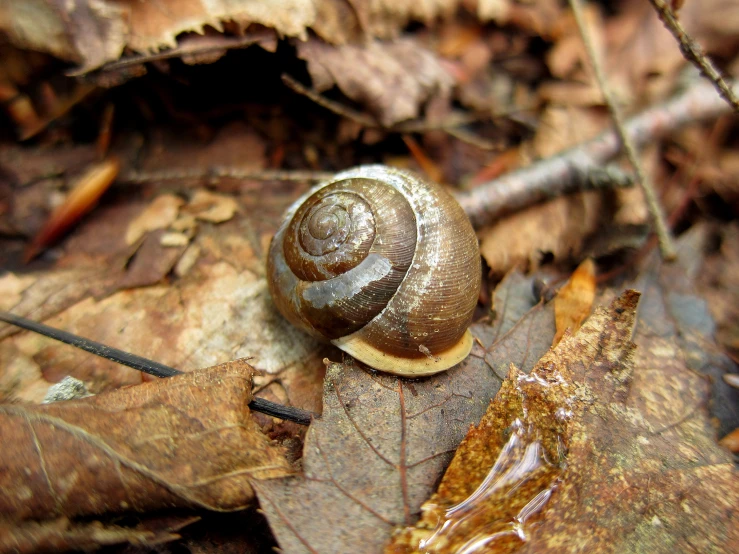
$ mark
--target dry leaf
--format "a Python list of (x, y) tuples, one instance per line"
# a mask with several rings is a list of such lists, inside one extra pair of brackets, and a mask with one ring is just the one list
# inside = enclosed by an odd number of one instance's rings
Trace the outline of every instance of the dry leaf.
[(228, 196), (214, 193), (204, 190), (198, 190), (194, 194), (185, 209), (189, 213), (197, 219), (214, 223), (221, 223), (227, 221), (232, 218), (239, 208), (235, 198)]
[(423, 104), (435, 98), (448, 99), (453, 81), (451, 75), (446, 72), (434, 54), (420, 46), (416, 40), (400, 39), (389, 43), (371, 42), (361, 45), (345, 45), (336, 48), (314, 40), (298, 44), (298, 56), (307, 61), (314, 88), (323, 92), (336, 84), (345, 95), (366, 107), (385, 126), (417, 117)]
[(558, 292), (554, 300), (554, 306), (557, 331), (552, 346), (556, 346), (568, 328), (571, 333), (576, 333), (584, 319), (590, 314), (595, 296), (596, 289), (595, 272), (595, 263), (590, 259), (586, 259), (578, 267), (567, 282)]
[(164, 521), (147, 521), (134, 527), (128, 527), (97, 522), (73, 522), (63, 517), (54, 520), (17, 522), (11, 524), (0, 522), (0, 553), (19, 554), (28, 554), (41, 552), (88, 551), (105, 546), (125, 543), (153, 547), (179, 538), (177, 531), (201, 518), (195, 516), (182, 517), (158, 518)]
[(136, 243), (148, 232), (158, 229), (165, 229), (175, 221), (178, 215), (180, 207), (184, 204), (183, 200), (177, 196), (170, 194), (164, 194), (159, 196), (134, 220), (129, 225), (125, 234), (125, 239), (127, 244), (132, 245)]
[(117, 160), (109, 159), (92, 166), (79, 178), (63, 203), (53, 211), (45, 224), (29, 245), (24, 255), (24, 259), (27, 263), (36, 256), (42, 249), (58, 239), (73, 225), (79, 221), (95, 204), (117, 176), (120, 165)]
[(480, 359), (471, 358), (459, 367), (432, 378), (409, 381), (361, 369), (354, 361), (329, 364), (325, 380), (323, 417), (313, 423), (306, 437), (303, 462), (304, 476), (266, 481), (255, 486), (263, 509), (282, 548), (288, 552), (375, 552), (385, 540), (393, 526), (415, 517), (419, 505), (431, 491), (437, 479), (466, 430), (466, 423), (480, 417), (484, 410), (490, 390), (499, 383)]
[[(330, 365), (325, 383), (323, 417), (312, 425), (307, 435), (303, 458), (304, 476), (262, 482), (256, 486), (261, 505), (282, 548), (289, 552), (376, 552), (387, 539), (393, 526), (415, 520), (420, 504), (429, 494), (468, 425), (481, 416), (487, 403), (497, 390), (502, 379), (497, 373), (496, 364), (504, 358), (530, 370), (538, 358), (548, 349), (554, 334), (553, 309), (533, 300), (531, 280), (512, 273), (495, 293), (512, 309), (500, 309), (493, 325), (474, 324), (472, 331), (478, 342), (467, 360), (450, 371), (424, 379), (406, 380), (361, 369), (351, 362)], [(518, 322), (512, 323), (513, 312), (524, 312), (527, 304), (535, 306)]]
[(375, 2), (349, 6), (329, 0), (291, 0), (268, 4), (219, 0), (186, 3), (163, 0), (156, 2), (116, 2), (112, 0), (101, 0), (91, 3), (80, 0), (37, 2), (29, 3), (23, 0), (9, 0), (0, 7), (0, 29), (6, 31), (15, 44), (27, 49), (44, 51), (62, 59), (78, 63), (80, 72), (90, 71), (108, 62), (117, 60), (126, 48), (143, 54), (176, 47), (178, 35), (191, 32), (203, 34), (207, 26), (222, 32), (225, 23), (231, 23), (242, 32), (251, 26), (273, 29), (278, 35), (306, 40), (309, 29), (313, 29), (322, 39), (335, 44), (362, 37), (390, 37), (396, 35), (412, 20), (430, 23), (437, 17), (452, 15), (459, 0), (399, 0), (391, 3)]
[(708, 256), (697, 277), (700, 294), (707, 300), (711, 313), (717, 324), (717, 339), (725, 348), (734, 353), (735, 359), (739, 359), (739, 225), (735, 222), (728, 225), (722, 225), (718, 233), (720, 242), (720, 250)]
[[(529, 267), (535, 270), (546, 255), (551, 254), (555, 260), (577, 256), (582, 249), (585, 239), (603, 223), (604, 200), (602, 194), (591, 192), (572, 196), (556, 198), (544, 204), (534, 206), (504, 218), (492, 226), (480, 231), (481, 253), (494, 274), (500, 275), (515, 267)], [(531, 146), (538, 157), (549, 157), (596, 135), (604, 124), (603, 118), (592, 111), (569, 107), (552, 106), (542, 115), (542, 122)]]
[[(111, 286), (105, 293), (111, 293), (116, 290), (148, 286), (158, 283), (167, 276), (179, 259), (188, 241), (180, 245), (169, 245), (162, 243), (167, 233), (160, 229), (147, 233), (125, 271)], [(155, 224), (154, 220), (149, 220), (147, 224)]]
[(175, 506), (228, 510), (240, 509), (252, 502), (251, 480), (289, 474), (290, 468), (280, 448), (273, 446), (251, 418), (247, 406), (251, 398), (252, 367), (239, 360), (207, 369), (79, 400), (36, 406), (13, 404), (0, 405), (0, 443), (14, 446), (0, 451), (0, 485), (4, 493), (0, 499), (0, 516), (8, 520), (40, 519), (132, 511), (141, 512)]
[(720, 440), (719, 444), (725, 448), (726, 448), (735, 454), (739, 453), (739, 427), (733, 431), (729, 433)]
[(532, 277), (526, 277), (519, 271), (514, 269), (507, 274), (498, 285), (493, 293), (492, 308), (495, 324), (495, 333), (492, 337), (492, 343), (496, 341), (507, 333), (533, 308), (538, 304), (539, 300), (534, 295)]
[(602, 194), (594, 193), (585, 193), (580, 195), (559, 198), (544, 204), (530, 208), (522, 212), (506, 217), (493, 226), (480, 232), (481, 240), (480, 250), (482, 255), (494, 274), (501, 274), (514, 267), (530, 267), (535, 270), (546, 255), (550, 254), (557, 260), (577, 255), (582, 249), (585, 240), (602, 222), (601, 212), (603, 204)]
[[(739, 427), (739, 390), (730, 387), (723, 379), (723, 375), (737, 372), (737, 366), (715, 342), (715, 325), (705, 300), (696, 294), (694, 283), (701, 267), (702, 255), (706, 247), (705, 229), (698, 226), (681, 236), (677, 243), (678, 261), (674, 263), (663, 263), (656, 251), (643, 263), (639, 276), (629, 284), (643, 293), (634, 341), (637, 345), (637, 365), (630, 403), (649, 416), (656, 428), (665, 428), (664, 435), (676, 444), (681, 444), (686, 440), (684, 432), (699, 424), (706, 405), (712, 418), (718, 422), (718, 437)], [(699, 428), (709, 442), (714, 443), (715, 430)]]
[[(259, 214), (251, 218), (241, 215), (217, 226), (203, 225), (179, 262), (180, 248), (162, 248), (156, 232), (151, 233), (123, 273), (124, 263), (131, 257), (131, 247), (126, 247), (122, 230), (144, 207), (139, 203), (124, 203), (97, 211), (68, 241), (68, 248), (75, 250), (74, 258), (65, 257), (57, 268), (22, 276), (0, 278), (0, 283), (13, 293), (0, 296), (7, 310), (183, 370), (210, 366), (240, 357), (253, 357), (251, 364), (270, 375), (278, 374), (290, 404), (314, 411), (320, 410), (321, 382), (324, 368), (319, 344), (290, 325), (275, 309), (266, 286), (262, 254), (272, 235), (286, 204), (306, 190), (292, 185), (287, 190), (269, 187), (270, 194), (259, 192), (237, 197), (244, 214)], [(93, 392), (141, 382), (140, 373), (58, 343), (2, 325), (0, 335), (17, 334), (0, 345), (0, 392), (39, 402), (50, 384), (70, 375), (87, 382)], [(162, 282), (174, 262), (183, 263), (172, 282)], [(157, 284), (113, 293), (117, 287)], [(113, 258), (107, 258), (106, 244), (111, 247)], [(17, 379), (23, 366), (25, 378)], [(81, 269), (63, 269), (68, 264)]]

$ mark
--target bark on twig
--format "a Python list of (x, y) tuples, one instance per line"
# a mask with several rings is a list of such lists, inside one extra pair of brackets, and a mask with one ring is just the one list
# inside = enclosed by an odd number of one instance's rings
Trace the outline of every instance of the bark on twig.
[(573, 12), (577, 26), (595, 74), (596, 80), (607, 104), (615, 128), (627, 157), (636, 173), (638, 182), (642, 189), (658, 240), (663, 258), (671, 260), (676, 257), (675, 249), (662, 207), (659, 202), (650, 176), (644, 170), (631, 139), (625, 130), (623, 114), (615, 94), (608, 84), (604, 71), (594, 47), (589, 31), (584, 20), (581, 0), (568, 0)]
[(159, 181), (173, 181), (190, 179), (207, 180), (217, 180), (225, 178), (262, 181), (320, 181), (330, 179), (334, 174), (330, 172), (303, 170), (274, 170), (270, 169), (252, 170), (230, 167), (212, 166), (212, 167), (188, 169), (183, 168), (163, 171), (142, 171), (130, 170), (117, 179), (118, 184), (141, 184)]
[[(490, 224), (503, 216), (544, 200), (582, 190), (583, 176), (587, 176), (590, 170), (603, 165), (621, 152), (621, 142), (615, 130), (608, 130), (591, 140), (565, 151), (557, 156), (545, 159), (499, 178), (484, 183), (470, 191), (455, 195), (476, 229)], [(699, 82), (665, 103), (648, 108), (625, 122), (625, 131), (638, 149), (659, 137), (689, 123), (711, 119), (729, 111), (729, 107), (715, 92), (711, 83)]]
[(685, 58), (699, 69), (704, 76), (712, 82), (719, 93), (732, 107), (735, 112), (739, 113), (739, 99), (701, 48), (681, 25), (671, 7), (662, 0), (650, 0), (658, 15), (665, 26), (673, 35), (678, 42), (681, 50)]

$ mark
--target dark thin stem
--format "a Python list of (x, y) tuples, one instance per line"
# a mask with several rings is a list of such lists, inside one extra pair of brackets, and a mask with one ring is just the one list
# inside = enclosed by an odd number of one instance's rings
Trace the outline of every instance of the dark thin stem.
[(270, 416), (276, 417), (280, 419), (292, 421), (299, 424), (306, 425), (310, 425), (313, 418), (317, 418), (319, 414), (300, 409), (275, 403), (259, 397), (254, 397), (249, 405), (251, 410), (263, 413)]
[[(168, 377), (183, 374), (183, 372), (152, 360), (107, 346), (101, 343), (72, 334), (4, 311), (0, 311), (0, 321), (8, 323), (76, 347), (98, 356), (158, 377)], [(313, 418), (318, 417), (315, 413), (300, 409), (279, 404), (263, 399), (254, 397), (249, 404), (250, 409), (272, 416), (304, 425), (309, 425)]]
[(158, 377), (170, 377), (183, 372), (151, 360), (75, 335), (7, 312), (0, 311), (0, 320), (76, 347), (98, 356)]

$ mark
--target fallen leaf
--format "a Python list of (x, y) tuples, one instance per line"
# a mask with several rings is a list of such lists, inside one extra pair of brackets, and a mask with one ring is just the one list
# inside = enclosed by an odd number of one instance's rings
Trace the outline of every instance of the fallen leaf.
[(196, 516), (175, 518), (160, 518), (165, 520), (152, 523), (147, 521), (134, 527), (128, 527), (95, 521), (91, 522), (73, 522), (63, 517), (54, 520), (17, 522), (11, 524), (0, 522), (0, 553), (29, 554), (38, 552), (87, 551), (105, 546), (127, 543), (143, 546), (154, 547), (180, 538), (176, 531), (200, 519)]
[(24, 259), (26, 263), (32, 259), (44, 248), (58, 239), (73, 225), (79, 221), (95, 204), (117, 176), (120, 166), (118, 160), (110, 159), (89, 167), (87, 171), (78, 178), (74, 186), (63, 203), (53, 211), (44, 225), (28, 246), (24, 254)]
[(739, 225), (735, 222), (727, 225), (722, 225), (718, 233), (711, 232), (712, 238), (720, 240), (720, 246), (718, 251), (708, 256), (697, 276), (697, 285), (701, 295), (706, 299), (712, 315), (717, 325), (717, 340), (734, 355), (735, 359), (739, 359)]
[[(503, 358), (529, 369), (549, 347), (554, 333), (553, 306), (538, 304), (533, 297), (531, 280), (513, 272), (499, 287), (498, 298), (505, 298), (510, 310), (500, 309), (493, 325), (475, 324), (471, 329), (477, 343), (467, 360), (447, 372), (423, 379), (407, 380), (366, 370), (351, 361), (329, 365), (324, 387), (323, 417), (312, 424), (306, 437), (303, 461), (304, 475), (261, 482), (255, 486), (262, 507), (283, 550), (291, 552), (376, 552), (389, 537), (393, 526), (416, 520), (421, 503), (430, 493), (468, 426), (477, 421), (503, 380), (495, 365)], [(514, 323), (515, 313), (525, 312), (524, 317)], [(527, 304), (535, 307), (526, 311)]]
[(232, 197), (203, 190), (197, 190), (184, 209), (191, 214), (197, 219), (214, 223), (221, 223), (227, 221), (232, 218), (239, 208), (236, 200)]
[(576, 333), (583, 321), (590, 313), (592, 308), (596, 290), (595, 271), (595, 264), (589, 257), (579, 265), (566, 284), (558, 291), (554, 301), (555, 316), (557, 331), (552, 346), (556, 346), (568, 328), (571, 333)]
[(182, 233), (174, 232), (167, 232), (162, 234), (159, 240), (159, 244), (163, 247), (168, 248), (182, 247), (186, 247), (189, 243), (190, 238), (186, 234)]
[[(557, 198), (540, 205), (536, 205), (506, 217), (479, 232), (481, 240), (481, 253), (494, 274), (500, 275), (515, 267), (537, 269), (541, 260), (551, 254), (555, 261), (577, 256), (582, 249), (585, 239), (602, 224), (605, 206), (602, 193), (588, 192), (581, 194)], [(537, 157), (549, 157), (596, 135), (605, 123), (603, 117), (590, 110), (578, 109), (571, 107), (552, 106), (543, 113), (541, 123), (531, 146)]]
[[(739, 390), (733, 388), (724, 381), (723, 375), (737, 372), (737, 366), (715, 343), (716, 327), (705, 300), (697, 295), (694, 284), (701, 267), (702, 255), (707, 237), (705, 228), (698, 226), (681, 236), (677, 244), (678, 261), (674, 263), (663, 263), (656, 251), (644, 262), (638, 277), (628, 285), (643, 292), (639, 315), (639, 321), (634, 338), (637, 347), (637, 371), (635, 371), (630, 404), (654, 420), (653, 427), (664, 428), (678, 445), (686, 440), (683, 434), (701, 421), (703, 411), (707, 404), (710, 416), (718, 422), (718, 437), (739, 427)], [(714, 429), (701, 429), (712, 443), (716, 434)]]
[(724, 436), (719, 442), (720, 445), (729, 450), (735, 454), (739, 453), (739, 428), (738, 428)]
[[(351, 7), (329, 0), (292, 0), (267, 7), (258, 3), (235, 3), (225, 0), (183, 3), (163, 0), (154, 4), (145, 2), (115, 2), (104, 0), (92, 4), (78, 0), (32, 3), (13, 0), (4, 3), (0, 12), (0, 29), (6, 31), (14, 43), (23, 48), (48, 52), (57, 57), (80, 64), (79, 72), (87, 72), (118, 59), (126, 48), (142, 53), (156, 52), (162, 49), (176, 47), (178, 36), (192, 32), (202, 34), (207, 26), (222, 32), (225, 23), (231, 23), (242, 31), (251, 26), (273, 29), (278, 35), (306, 40), (310, 29), (327, 42), (341, 43), (367, 36), (385, 38), (397, 35), (412, 20), (430, 23), (440, 16), (452, 16), (459, 0), (408, 0), (389, 3), (369, 3)], [(55, 32), (40, 32), (39, 29), (53, 29)]]
[(507, 333), (531, 310), (539, 303), (539, 299), (534, 296), (533, 283), (533, 278), (524, 276), (520, 271), (513, 269), (505, 276), (495, 289), (493, 296), (492, 306), (495, 332), (492, 336), (492, 344)]
[(466, 431), (467, 424), (481, 416), (489, 399), (486, 392), (500, 383), (479, 358), (471, 357), (468, 362), (435, 377), (410, 381), (366, 370), (353, 361), (329, 364), (325, 380), (323, 417), (312, 424), (306, 437), (303, 462), (304, 475), (285, 479), (265, 481), (254, 485), (262, 507), (282, 549), (288, 552), (376, 552), (385, 541), (394, 525), (413, 520), (421, 503), (433, 489), (437, 479)]
[(184, 202), (180, 197), (170, 194), (163, 194), (154, 199), (140, 215), (128, 225), (125, 235), (126, 244), (132, 245), (138, 242), (148, 232), (158, 229), (165, 229), (175, 221), (178, 215), (180, 209)]
[(290, 469), (279, 447), (272, 446), (251, 418), (247, 406), (251, 398), (252, 367), (238, 360), (215, 367), (79, 400), (34, 406), (15, 404), (0, 405), (0, 438), (3, 444), (14, 444), (0, 452), (0, 485), (4, 492), (0, 500), (0, 517), (10, 521), (133, 511), (141, 512), (174, 506), (207, 508), (213, 510), (236, 510), (250, 504), (253, 496), (250, 480), (289, 474)]
[(333, 47), (316, 40), (298, 44), (298, 56), (308, 62), (308, 68), (315, 90), (324, 91), (336, 85), (348, 97), (364, 106), (385, 126), (417, 117), (423, 104), (434, 98), (448, 98), (453, 82), (451, 75), (446, 72), (433, 53), (421, 47), (416, 40), (399, 39), (392, 42), (384, 43), (373, 41), (360, 45), (348, 45)]
[(576, 256), (582, 250), (585, 240), (602, 222), (601, 212), (603, 205), (602, 195), (592, 192), (568, 197), (561, 197), (504, 218), (494, 225), (480, 232), (481, 240), (480, 250), (482, 255), (494, 274), (500, 275), (515, 267), (530, 268), (535, 271), (547, 254), (551, 254), (555, 260), (562, 260), (570, 256)]
[(565, 336), (558, 346), (543, 358), (528, 378), (512, 367), (507, 380), (479, 426), (473, 429), (460, 447), (436, 493), (424, 506), (424, 516), (417, 526), (400, 531), (386, 552), (458, 552), (463, 548), (500, 552), (646, 551), (664, 553), (689, 550), (708, 551), (733, 551), (739, 542), (739, 527), (734, 507), (739, 499), (739, 484), (730, 456), (716, 444), (700, 393), (688, 416), (675, 421), (672, 408), (666, 399), (646, 405), (634, 402), (634, 396), (681, 394), (676, 388), (636, 381), (638, 373), (649, 373), (629, 336), (644, 323), (636, 323), (638, 293), (627, 291), (607, 309), (598, 309), (575, 336)]
[[(169, 273), (177, 262), (187, 245), (187, 238), (183, 244), (163, 244), (164, 238), (169, 234), (160, 229), (147, 233), (125, 271), (111, 286), (105, 293), (107, 295), (115, 290), (142, 287), (155, 284), (163, 280)], [(149, 224), (153, 224), (153, 220), (149, 220)]]
[(592, 433), (582, 422), (587, 411), (612, 411), (608, 403), (593, 405), (602, 398), (618, 401), (629, 374), (633, 345), (629, 340), (635, 320), (639, 294), (630, 290), (608, 310), (600, 309), (574, 338), (570, 335), (541, 359), (528, 376), (511, 364), (506, 380), (478, 426), (472, 428), (458, 449), (436, 492), (422, 507), (423, 516), (417, 524), (398, 533), (385, 552), (456, 552), (478, 550), (502, 552), (515, 551), (526, 544), (535, 528), (532, 521), (544, 518), (551, 497), (562, 493), (573, 482), (569, 474), (583, 471), (572, 458), (580, 440), (586, 445), (593, 440)]

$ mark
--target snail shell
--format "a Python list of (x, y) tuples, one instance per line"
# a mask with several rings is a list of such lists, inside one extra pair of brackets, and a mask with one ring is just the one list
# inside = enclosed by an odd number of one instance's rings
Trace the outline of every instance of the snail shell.
[(373, 164), (345, 171), (312, 189), (288, 209), (285, 220), (272, 241), (268, 261), (268, 283), (277, 308), (293, 324), (320, 339), (328, 340), (357, 359), (376, 369), (402, 375), (427, 375), (447, 369), (463, 360), (471, 351), (472, 337), (468, 330), (478, 298), (481, 280), (480, 256), (476, 236), (466, 215), (455, 199), (440, 186), (410, 172)]

